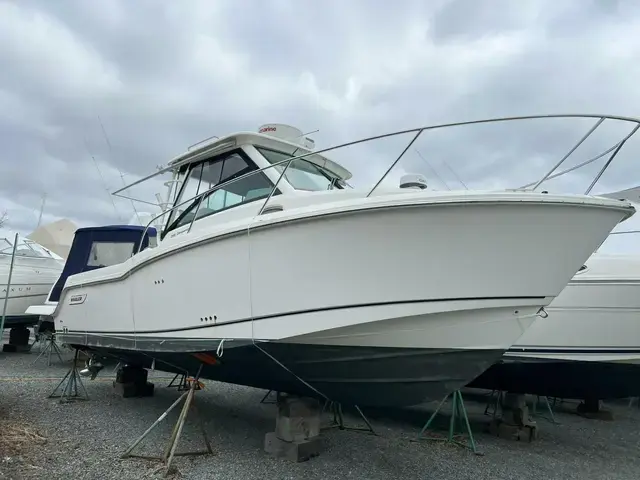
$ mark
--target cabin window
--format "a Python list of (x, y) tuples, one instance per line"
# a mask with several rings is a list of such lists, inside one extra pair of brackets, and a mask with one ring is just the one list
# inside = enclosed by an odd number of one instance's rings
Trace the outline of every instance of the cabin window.
[[(329, 190), (333, 188), (342, 188), (342, 184), (336, 176), (331, 174), (325, 170), (305, 159), (301, 158), (293, 161), (286, 172), (285, 178), (291, 186), (297, 190), (318, 191)], [(292, 157), (292, 155), (260, 147), (255, 147), (270, 163), (274, 164)], [(275, 167), (281, 175), (287, 164), (284, 163)]]
[[(260, 172), (230, 183), (205, 195), (199, 207), (197, 199), (185, 205), (185, 209), (178, 213), (175, 220), (170, 219), (169, 226), (164, 234), (174, 229), (192, 223), (195, 214), (197, 220), (238, 205), (266, 198), (273, 189), (273, 185), (264, 173)], [(251, 160), (239, 151), (212, 159), (190, 167), (184, 172), (185, 182), (177, 202), (181, 203), (211, 189), (217, 185), (254, 171), (256, 167)]]
[(106, 242), (94, 241), (91, 246), (90, 254), (87, 262), (87, 266), (92, 267), (104, 267), (122, 263), (132, 256), (135, 244), (132, 242)]

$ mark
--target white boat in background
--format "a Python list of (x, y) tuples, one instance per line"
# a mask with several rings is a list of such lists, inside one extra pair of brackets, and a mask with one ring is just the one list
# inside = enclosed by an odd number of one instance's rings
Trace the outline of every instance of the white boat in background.
[(0, 238), (0, 314), (5, 311), (4, 328), (9, 328), (17, 326), (31, 326), (36, 324), (38, 320), (38, 315), (29, 315), (24, 313), (30, 305), (45, 301), (49, 291), (62, 272), (64, 261), (61, 257), (31, 240), (18, 236), (18, 242), (14, 249), (15, 236)]
[(505, 355), (503, 361), (493, 366), (472, 382), (470, 386), (520, 393), (528, 393), (553, 397), (592, 400), (640, 396), (640, 255), (619, 255), (594, 253), (557, 298), (547, 307), (548, 316), (537, 320)]
[[(629, 202), (584, 195), (549, 194), (523, 190), (442, 192), (429, 191), (421, 177), (404, 177), (399, 188), (378, 187), (402, 154), (372, 189), (353, 189), (346, 182), (352, 174), (322, 154), (339, 146), (314, 152), (311, 141), (292, 127), (272, 123), (255, 132), (236, 133), (183, 153), (170, 163), (181, 185), (157, 247), (143, 250), (122, 263), (68, 277), (52, 315), (60, 341), (92, 353), (113, 356), (130, 365), (194, 374), (202, 367), (201, 377), (284, 392), (324, 397), (344, 403), (381, 406), (410, 405), (441, 397), (463, 386), (499, 359), (560, 292), (616, 225), (636, 212)], [(453, 125), (418, 128), (409, 148), (422, 131)], [(405, 131), (350, 143), (359, 143), (401, 134)]]

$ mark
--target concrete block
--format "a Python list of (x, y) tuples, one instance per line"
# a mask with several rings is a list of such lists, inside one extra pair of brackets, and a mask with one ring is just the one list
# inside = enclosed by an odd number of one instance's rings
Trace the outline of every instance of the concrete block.
[(613, 412), (609, 410), (605, 410), (601, 408), (599, 403), (596, 408), (590, 405), (585, 405), (584, 403), (580, 403), (576, 409), (577, 414), (585, 418), (592, 419), (607, 421), (613, 421), (614, 419)]
[(139, 397), (148, 397), (153, 396), (154, 392), (154, 384), (149, 382), (145, 384), (140, 384), (131, 382), (129, 383), (122, 383), (115, 381), (113, 381), (114, 392), (124, 398)]
[(143, 385), (147, 382), (148, 376), (148, 372), (146, 369), (127, 365), (123, 367), (119, 368), (116, 374), (116, 382), (125, 384), (129, 383), (135, 383)]
[(500, 419), (495, 419), (489, 425), (489, 432), (492, 434), (502, 438), (519, 441), (526, 440), (530, 442), (538, 438), (538, 429), (537, 425), (533, 424), (523, 426), (506, 423)]
[(291, 442), (283, 440), (277, 436), (276, 432), (270, 432), (265, 435), (265, 441), (264, 448), (267, 453), (279, 458), (284, 458), (295, 463), (306, 461), (313, 457), (319, 455), (322, 447), (322, 439), (318, 436), (308, 440)]
[(25, 327), (11, 327), (9, 335), (9, 344), (19, 346), (28, 346), (29, 344), (30, 330)]
[(28, 345), (3, 344), (3, 349), (2, 347), (3, 352), (12, 353), (26, 353), (31, 351), (31, 346), (27, 344)]
[(276, 427), (275, 434), (281, 439), (288, 442), (309, 440), (320, 435), (320, 418), (318, 414), (317, 416), (297, 417), (288, 417), (278, 416), (276, 420)]
[(278, 408), (275, 433), (281, 440), (288, 442), (296, 442), (309, 440), (320, 435), (320, 415), (321, 409), (318, 401), (314, 399), (295, 397), (285, 397), (278, 399)]

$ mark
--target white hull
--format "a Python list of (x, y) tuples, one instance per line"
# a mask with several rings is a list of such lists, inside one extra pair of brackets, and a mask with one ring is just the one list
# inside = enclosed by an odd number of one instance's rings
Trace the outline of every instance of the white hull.
[(49, 258), (16, 257), (10, 283), (9, 285), (10, 256), (1, 256), (0, 261), (0, 314), (7, 300), (6, 317), (22, 317), (26, 315), (26, 311), (31, 305), (44, 303), (50, 290), (62, 271), (63, 264), (57, 260)]
[(507, 358), (517, 358), (530, 360), (585, 361), (640, 364), (640, 255), (611, 255), (595, 254), (586, 262), (588, 269), (579, 273), (547, 308), (548, 318), (538, 318), (506, 355)]

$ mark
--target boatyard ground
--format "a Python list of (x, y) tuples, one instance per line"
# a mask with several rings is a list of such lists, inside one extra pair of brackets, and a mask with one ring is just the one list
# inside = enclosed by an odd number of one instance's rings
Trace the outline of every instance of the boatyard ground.
[[(565, 403), (556, 410), (557, 426), (539, 418), (540, 437), (532, 443), (500, 439), (482, 431), (490, 418), (483, 414), (485, 403), (465, 398), (477, 441), (484, 456), (477, 456), (466, 450), (438, 442), (413, 442), (434, 406), (371, 413), (370, 418), (379, 435), (333, 429), (323, 432), (326, 448), (318, 457), (296, 464), (271, 457), (263, 451), (264, 435), (275, 428), (275, 405), (259, 403), (266, 391), (207, 381), (204, 390), (195, 394), (200, 417), (211, 439), (215, 455), (202, 457), (178, 457), (175, 462), (178, 470), (176, 477), (188, 479), (405, 479), (596, 479), (637, 480), (640, 476), (640, 408), (627, 406), (626, 402), (606, 405), (615, 413), (615, 421), (588, 420), (571, 413), (576, 403)], [(106, 367), (94, 381), (83, 379), (90, 396), (90, 401), (64, 404), (47, 397), (70, 367), (72, 355), (65, 349), (65, 365), (56, 361), (48, 368), (42, 358), (34, 365), (38, 352), (38, 345), (32, 353), (0, 353), (0, 479), (34, 478), (119, 479), (162, 478), (158, 463), (146, 460), (119, 458), (123, 451), (152, 424), (179, 395), (175, 389), (165, 388), (172, 376), (158, 371), (149, 375), (157, 387), (153, 398), (122, 399), (112, 391), (113, 366)], [(179, 413), (175, 410), (163, 425), (141, 444), (137, 453), (161, 455)], [(193, 422), (187, 422), (178, 451), (198, 450), (203, 447), (199, 433)], [(362, 425), (358, 417), (347, 415), (347, 422)]]

